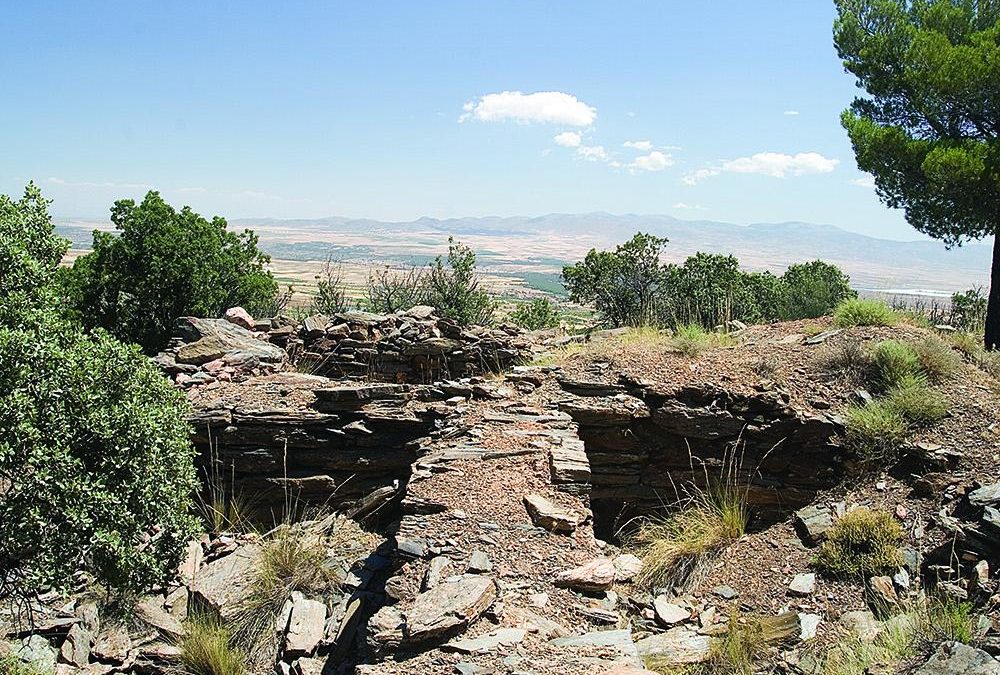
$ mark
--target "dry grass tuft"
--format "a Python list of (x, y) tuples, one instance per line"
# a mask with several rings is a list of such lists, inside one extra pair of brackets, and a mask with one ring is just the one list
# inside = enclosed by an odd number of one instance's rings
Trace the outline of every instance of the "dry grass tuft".
[(694, 358), (706, 350), (715, 347), (729, 346), (734, 343), (733, 337), (726, 333), (711, 332), (696, 324), (679, 325), (668, 343), (672, 349), (687, 357)]
[(746, 506), (746, 491), (732, 486), (717, 486), (704, 491), (698, 490), (687, 503), (677, 510), (660, 517), (650, 519), (643, 523), (627, 542), (637, 549), (639, 557), (643, 560), (643, 568), (637, 580), (639, 584), (652, 587), (682, 585), (708, 554), (713, 554), (744, 534), (748, 518)]
[(938, 384), (953, 378), (959, 371), (962, 366), (962, 359), (948, 343), (936, 336), (929, 336), (913, 344), (912, 346), (917, 356), (922, 371), (932, 383)]
[(205, 615), (192, 615), (185, 623), (185, 635), (179, 640), (181, 668), (188, 675), (244, 675), (248, 672), (245, 654), (232, 646), (230, 632), (218, 619)]

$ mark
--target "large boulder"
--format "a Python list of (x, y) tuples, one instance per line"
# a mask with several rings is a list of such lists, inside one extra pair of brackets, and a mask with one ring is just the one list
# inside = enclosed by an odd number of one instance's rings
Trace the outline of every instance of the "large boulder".
[(925, 664), (915, 671), (915, 675), (993, 675), (1000, 674), (1000, 664), (988, 653), (970, 646), (959, 643), (946, 643), (941, 645)]
[(247, 329), (223, 319), (208, 319), (193, 317), (181, 317), (177, 322), (175, 333), (184, 343), (178, 349), (175, 359), (178, 364), (202, 365), (222, 358), (229, 354), (240, 353), (245, 360), (254, 357), (264, 363), (280, 364), (285, 359), (285, 350), (260, 339)]
[(257, 545), (248, 545), (239, 548), (233, 553), (205, 565), (199, 572), (189, 588), (191, 602), (193, 606), (200, 607), (214, 611), (225, 620), (232, 619), (239, 611), (240, 601), (248, 595), (260, 560), (261, 550)]

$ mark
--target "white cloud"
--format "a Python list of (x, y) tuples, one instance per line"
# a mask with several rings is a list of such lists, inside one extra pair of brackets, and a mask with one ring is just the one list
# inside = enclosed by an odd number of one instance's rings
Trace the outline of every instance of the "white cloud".
[(719, 175), (721, 173), (721, 169), (713, 168), (702, 168), (686, 174), (682, 177), (682, 181), (686, 184), (690, 185), (694, 185), (708, 178)]
[(607, 161), (609, 155), (603, 146), (597, 145), (599, 146), (579, 146), (576, 151), (577, 156), (590, 161)]
[(862, 177), (850, 180), (849, 183), (856, 186), (866, 188), (873, 189), (875, 186), (874, 176), (867, 174)]
[(643, 151), (649, 151), (653, 147), (651, 142), (647, 140), (643, 140), (639, 141), (626, 141), (623, 145), (624, 147), (638, 150)]
[(561, 92), (538, 92), (527, 94), (517, 91), (504, 91), (483, 96), (477, 101), (469, 101), (463, 107), (464, 113), (458, 120), (463, 121), (472, 118), (486, 122), (513, 120), (521, 124), (538, 123), (550, 123), (581, 127), (589, 127), (597, 117), (597, 109), (579, 100), (575, 96)]
[(556, 135), (553, 140), (558, 145), (565, 147), (580, 147), (582, 140), (581, 134), (576, 132), (568, 131)]
[(768, 152), (753, 155), (723, 162), (722, 169), (726, 172), (759, 174), (781, 178), (791, 175), (796, 176), (810, 174), (832, 173), (840, 160), (823, 157), (820, 153), (811, 152), (792, 155)]
[(685, 175), (682, 180), (687, 184), (692, 185), (724, 172), (746, 174), (756, 174), (779, 178), (794, 176), (829, 173), (834, 171), (840, 160), (826, 157), (816, 152), (798, 153), (794, 155), (770, 152), (765, 152), (730, 160), (723, 160), (718, 166), (700, 169)]
[(799, 116), (800, 112), (796, 110), (785, 110), (782, 115), (789, 116)]
[(663, 153), (659, 151), (653, 151), (648, 154), (636, 158), (629, 166), (632, 169), (652, 172), (659, 171), (671, 166), (675, 163), (672, 157), (668, 154)]
[(684, 202), (678, 202), (673, 204), (671, 208), (677, 210), (692, 210), (703, 211), (708, 209), (700, 205), (690, 205)]

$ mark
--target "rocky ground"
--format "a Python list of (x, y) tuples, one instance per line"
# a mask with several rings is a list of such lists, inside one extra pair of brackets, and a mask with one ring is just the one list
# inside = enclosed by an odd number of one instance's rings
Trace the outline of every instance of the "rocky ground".
[[(947, 646), (908, 665), (922, 673), (998, 673), (1000, 602), (996, 581), (1000, 545), (1000, 401), (995, 380), (970, 364), (940, 388), (952, 407), (946, 420), (914, 436), (898, 464), (863, 470), (853, 465), (841, 442), (844, 409), (859, 398), (859, 385), (824, 367), (826, 355), (846, 342), (923, 338), (928, 331), (910, 326), (837, 330), (823, 320), (747, 328), (725, 345), (688, 357), (655, 336), (627, 340), (615, 335), (569, 350), (554, 347), (555, 365), (509, 367), (504, 375), (479, 374), (388, 387), (371, 376), (345, 381), (296, 372), (273, 350), (277, 343), (332, 347), (332, 340), (380, 341), (374, 329), (406, 341), (400, 326), (423, 336), (414, 357), (439, 344), (441, 356), (481, 339), (489, 349), (507, 349), (471, 332), (440, 344), (434, 318), (421, 313), (395, 321), (362, 317), (317, 320), (299, 331), (248, 324), (235, 347), (218, 342), (235, 331), (205, 326), (181, 339), (158, 361), (188, 392), (199, 420), (222, 421), (225, 457), (254, 466), (243, 478), (281, 486), (327, 485), (334, 493), (362, 474), (373, 479), (339, 509), (360, 521), (328, 516), (297, 525), (324, 541), (326, 566), (338, 572), (324, 587), (296, 591), (278, 614), (267, 658), (251, 672), (392, 674), (471, 673), (618, 675), (696, 664), (707, 658), (734, 615), (763, 618), (785, 637), (761, 658), (760, 672), (820, 674), (823, 649), (853, 633), (878, 632), (886, 605), (904, 607), (924, 587), (976, 604), (983, 616), (972, 647)], [(65, 673), (172, 672), (190, 607), (205, 607), (225, 617), (236, 611), (272, 534), (225, 533), (193, 542), (175, 584), (141, 601), (125, 625), (107, 620), (86, 597), (40, 599), (34, 627), (10, 629), (11, 647)], [(622, 513), (649, 515), (672, 500), (659, 481), (691, 479), (677, 458), (694, 453), (711, 462), (741, 442), (749, 455), (778, 436), (799, 444), (749, 463), (739, 474), (750, 483), (751, 530), (704, 564), (702, 573), (682, 588), (650, 588), (635, 582), (642, 564), (619, 538)], [(838, 516), (861, 505), (890, 512), (904, 527), (904, 566), (893, 575), (876, 579), (834, 579), (815, 573), (814, 550)], [(372, 326), (364, 336), (343, 331), (363, 319)]]

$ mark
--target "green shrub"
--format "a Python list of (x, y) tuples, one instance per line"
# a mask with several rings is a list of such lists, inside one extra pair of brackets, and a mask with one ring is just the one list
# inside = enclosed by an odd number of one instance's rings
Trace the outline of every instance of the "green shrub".
[(783, 306), (781, 314), (782, 318), (789, 320), (815, 318), (829, 314), (835, 307), (843, 301), (856, 298), (857, 294), (850, 286), (849, 277), (836, 266), (821, 260), (789, 266), (781, 278), (785, 289)]
[(952, 378), (960, 370), (962, 363), (962, 359), (948, 343), (935, 336), (929, 336), (911, 345), (920, 363), (921, 370), (932, 383), (940, 383)]
[(856, 298), (843, 301), (834, 309), (834, 318), (837, 325), (841, 327), (872, 326), (894, 326), (898, 321), (898, 315), (882, 301)]
[(481, 279), (476, 270), (476, 255), (471, 249), (449, 237), (449, 248), (447, 258), (439, 256), (431, 266), (426, 278), (427, 303), (437, 309), (439, 315), (450, 319), (463, 326), (474, 325), (488, 325), (492, 323), (497, 304), (481, 286)]
[(559, 326), (559, 312), (555, 304), (548, 298), (537, 298), (528, 302), (520, 304), (508, 317), (512, 323), (528, 330), (539, 330)]
[(821, 546), (814, 559), (814, 565), (824, 573), (841, 576), (863, 575), (867, 576), (895, 570), (902, 564), (902, 553), (899, 547), (903, 534), (900, 524), (888, 513), (881, 511), (872, 511), (866, 508), (858, 508), (837, 519), (828, 533), (827, 539)]
[(195, 614), (184, 623), (185, 633), (180, 639), (179, 646), (181, 651), (179, 659), (183, 672), (187, 675), (245, 675), (249, 672), (247, 666), (247, 659), (244, 653), (232, 646), (229, 631), (218, 619), (205, 615)]
[(984, 294), (982, 288), (978, 288), (954, 293), (951, 298), (951, 325), (966, 333), (981, 334), (984, 330), (987, 306), (987, 298)]
[(908, 375), (902, 378), (886, 395), (883, 404), (897, 413), (908, 422), (917, 426), (925, 426), (935, 423), (947, 415), (949, 405), (943, 395), (928, 386), (926, 379), (921, 376)]
[(415, 267), (403, 270), (394, 270), (388, 267), (373, 269), (369, 273), (366, 286), (366, 295), (362, 302), (363, 306), (369, 311), (377, 313), (390, 314), (411, 309), (413, 307), (427, 302), (427, 283), (425, 271)]
[(170, 578), (180, 561), (184, 546), (197, 527), (188, 509), (196, 484), (185, 399), (136, 348), (121, 344), (100, 329), (89, 335), (59, 316), (50, 287), (55, 245), (37, 246), (35, 240), (55, 237), (41, 197), (36, 195), (18, 207), (0, 198), (3, 220), (28, 217), (32, 227), (10, 230), (0, 242), (0, 256), (11, 278), (24, 280), (17, 286), (0, 285), (0, 524), (0, 597), (33, 595), (48, 587), (65, 590), (79, 570), (91, 571), (97, 582), (125, 593), (143, 591)]
[(876, 401), (862, 406), (850, 406), (847, 411), (846, 437), (848, 447), (862, 459), (872, 461), (882, 460), (894, 455), (902, 443), (906, 440), (907, 430), (906, 421), (898, 411), (882, 401)]
[(966, 644), (971, 643), (975, 634), (975, 620), (972, 603), (966, 602), (960, 602), (948, 597), (934, 597), (927, 603), (924, 622), (925, 631), (932, 640), (939, 641), (954, 641)]
[(873, 386), (880, 391), (887, 391), (907, 377), (922, 375), (922, 366), (919, 356), (912, 346), (907, 343), (894, 340), (886, 340), (877, 344), (872, 355), (872, 363), (871, 378)]
[(120, 340), (139, 344), (146, 353), (155, 353), (164, 347), (172, 333), (176, 319), (188, 315), (217, 318), (229, 307), (242, 306), (252, 315), (259, 316), (273, 304), (278, 290), (275, 280), (265, 267), (271, 259), (258, 249), (256, 235), (247, 230), (239, 234), (227, 230), (227, 223), (221, 216), (208, 220), (186, 207), (177, 212), (152, 190), (138, 206), (133, 200), (120, 200), (113, 206), (111, 218), (119, 234), (94, 231), (93, 252), (77, 259), (72, 268), (61, 270), (61, 292), (86, 328), (103, 328)]

